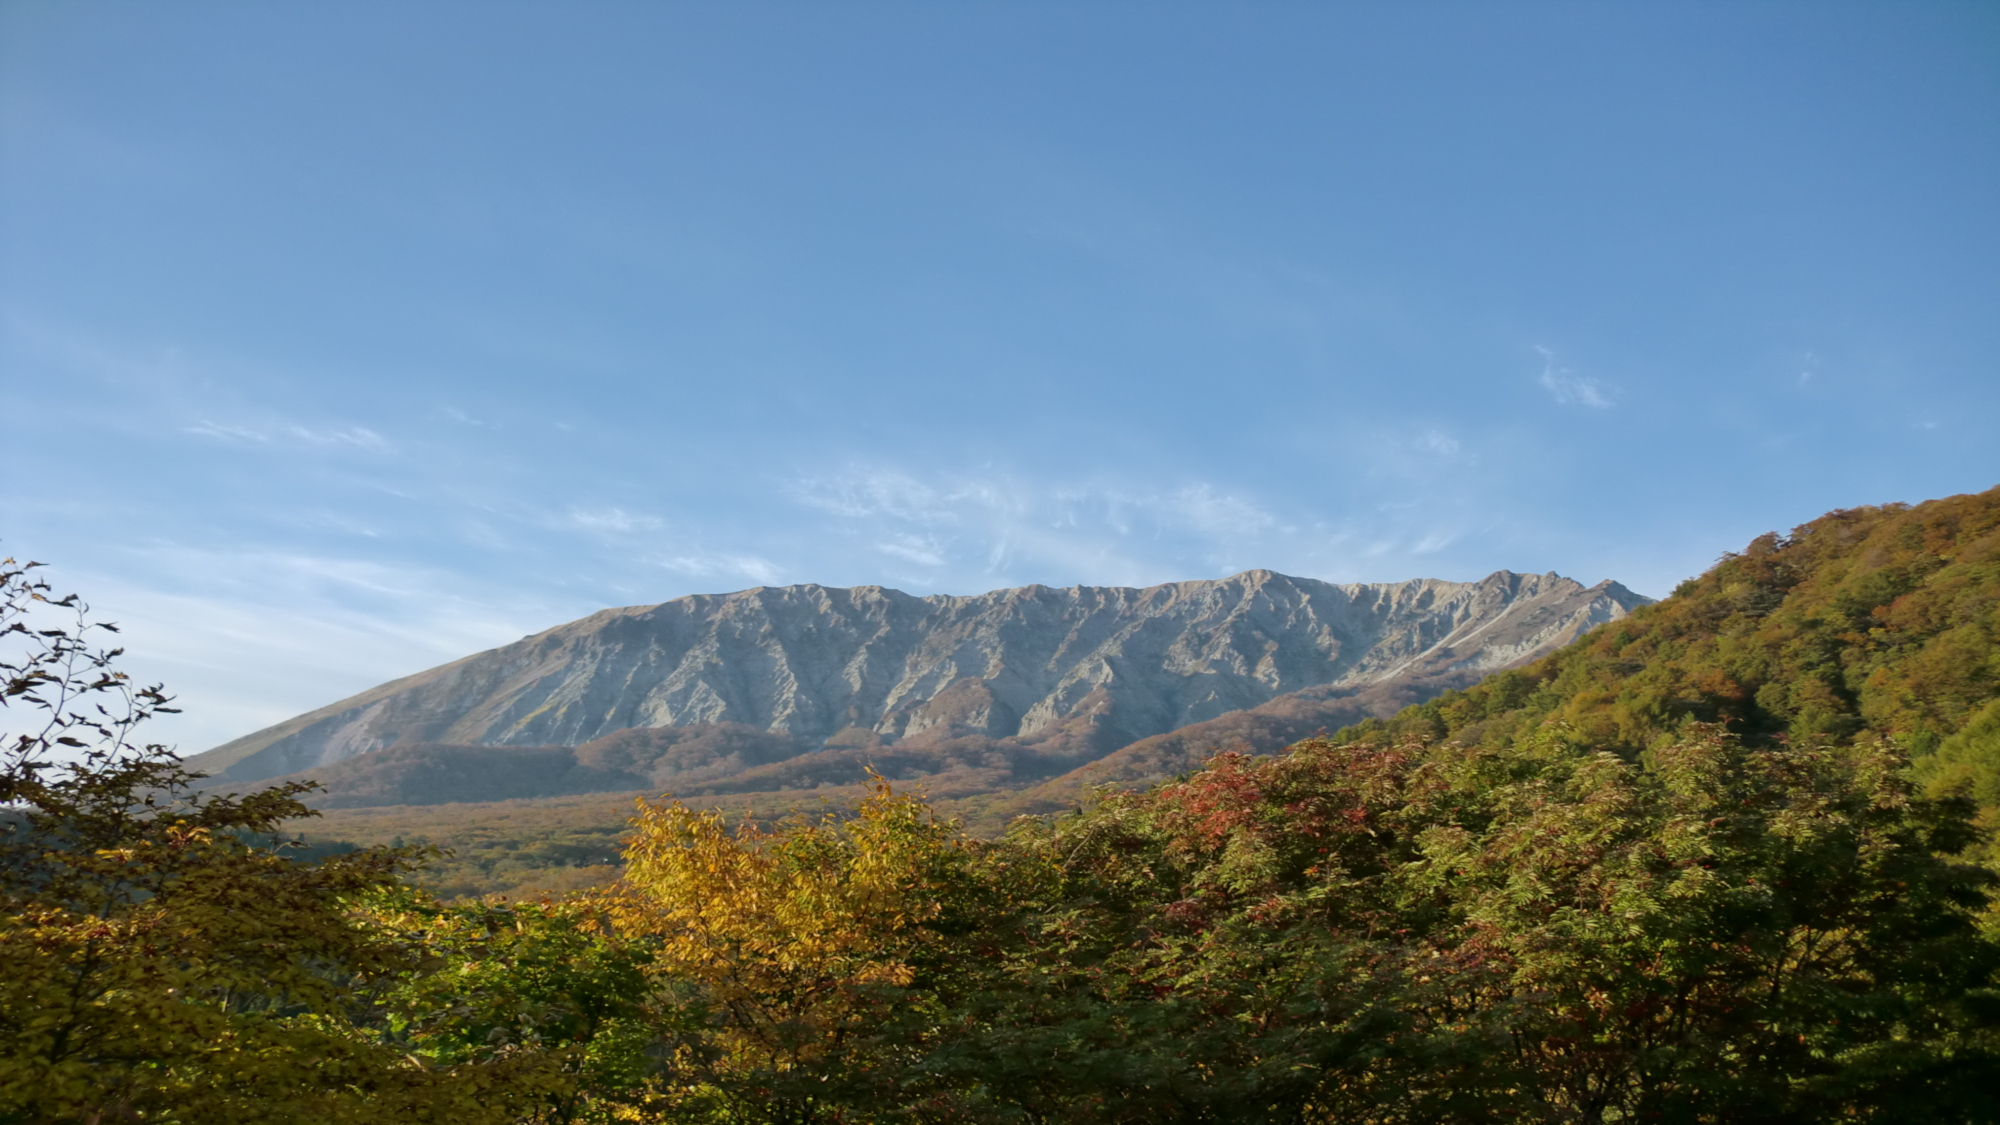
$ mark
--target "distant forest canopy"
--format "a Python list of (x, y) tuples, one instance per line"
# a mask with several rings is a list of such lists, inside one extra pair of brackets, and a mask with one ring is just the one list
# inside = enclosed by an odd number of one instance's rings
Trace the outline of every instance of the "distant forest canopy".
[(1990, 830), (2000, 776), (2000, 489), (1918, 505), (1848, 510), (1755, 542), (1666, 599), (1529, 666), (1264, 758), (1232, 752), (1146, 791), (1099, 790), (1074, 814), (1020, 818), (1001, 839), (979, 839), (878, 777), (855, 807), (774, 822), (652, 801), (632, 821), (620, 880), (542, 902), (440, 901), (411, 882), (427, 857), (412, 847), (297, 854), (278, 830), (305, 812), (306, 782), (240, 798), (203, 793), (179, 761), (130, 733), (166, 696), (126, 684), (76, 627), (27, 629), (47, 585), (9, 566), (0, 630), (26, 654), (6, 664), (10, 743), (0, 797), (27, 813), (0, 836), (0, 1121), (577, 1123), (1170, 1122), (2000, 1122), (2000, 882)]

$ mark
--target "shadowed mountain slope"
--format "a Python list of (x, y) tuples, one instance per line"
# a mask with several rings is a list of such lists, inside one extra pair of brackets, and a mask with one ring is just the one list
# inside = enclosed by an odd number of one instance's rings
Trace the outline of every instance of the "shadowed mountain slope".
[[(1647, 601), (1612, 582), (1589, 588), (1559, 576), (1499, 572), (1473, 584), (1436, 581), (1340, 585), (1252, 570), (1226, 579), (1131, 588), (1029, 586), (972, 597), (916, 597), (877, 587), (838, 589), (807, 585), (682, 598), (655, 606), (611, 610), (371, 690), (190, 759), (228, 785), (306, 773), (329, 784), (329, 803), (451, 800), (450, 774), (467, 776), (467, 792), (549, 795), (624, 784), (692, 792), (779, 791), (851, 782), (869, 763), (891, 775), (923, 776), (950, 793), (1015, 788), (1066, 772), (1138, 741), (1308, 691), (1324, 694), (1288, 705), (1293, 712), (1384, 685), (1425, 685), (1425, 695), (1546, 653)], [(1412, 697), (1388, 690), (1352, 706), (1320, 708), (1337, 722), (1389, 711)], [(519, 773), (519, 784), (500, 782), (493, 773)]]

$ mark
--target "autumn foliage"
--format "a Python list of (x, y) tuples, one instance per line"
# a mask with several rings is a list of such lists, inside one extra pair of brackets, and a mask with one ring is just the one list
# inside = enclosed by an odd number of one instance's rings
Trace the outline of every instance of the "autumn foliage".
[(849, 817), (791, 818), (769, 830), (748, 819), (731, 828), (718, 813), (695, 812), (676, 802), (642, 805), (635, 819), (624, 885), (604, 900), (623, 939), (643, 943), (653, 954), (647, 970), (669, 1073), (666, 1101), (679, 1107), (710, 1106), (733, 1117), (805, 1121), (820, 1119), (857, 1099), (867, 1102), (884, 1063), (884, 1028), (904, 1025), (911, 1005), (929, 1001), (920, 985), (945, 942), (947, 915), (964, 900), (974, 846), (912, 796), (895, 793), (878, 777), (872, 794)]

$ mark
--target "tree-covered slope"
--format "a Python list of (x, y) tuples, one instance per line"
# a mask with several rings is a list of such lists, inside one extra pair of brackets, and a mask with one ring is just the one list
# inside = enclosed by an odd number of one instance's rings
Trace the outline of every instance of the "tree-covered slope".
[(1633, 755), (1676, 740), (1691, 722), (1721, 722), (1750, 740), (1824, 738), (1845, 742), (1884, 736), (1920, 760), (1944, 746), (1958, 773), (1989, 789), (1995, 762), (1977, 733), (2000, 723), (2000, 538), (2000, 488), (1922, 503), (1834, 511), (1785, 535), (1765, 534), (1657, 604), (1643, 607), (1534, 664), (1490, 677), (1478, 685), (1339, 732), (1335, 739), (1383, 742), (1415, 737), (1500, 747), (1550, 723), (1565, 723), (1592, 744)]

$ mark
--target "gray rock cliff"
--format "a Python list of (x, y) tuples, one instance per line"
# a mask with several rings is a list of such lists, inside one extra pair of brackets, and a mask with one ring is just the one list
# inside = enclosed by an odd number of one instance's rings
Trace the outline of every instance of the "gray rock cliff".
[(326, 767), (345, 759), (400, 745), (578, 746), (622, 730), (736, 723), (779, 733), (806, 747), (865, 731), (887, 740), (948, 733), (1027, 739), (1083, 720), (1105, 728), (1105, 745), (1125, 744), (1315, 687), (1355, 687), (1441, 673), (1483, 673), (1536, 658), (1648, 601), (1611, 581), (1588, 588), (1561, 576), (1498, 572), (1472, 584), (1422, 580), (1380, 584), (1334, 584), (1256, 570), (1217, 580), (1178, 582), (1145, 588), (1032, 586), (972, 596), (913, 596), (874, 585), (844, 589), (802, 585), (679, 598), (659, 605), (613, 609), (379, 687), (196, 756), (189, 763), (227, 782), (249, 782)]

